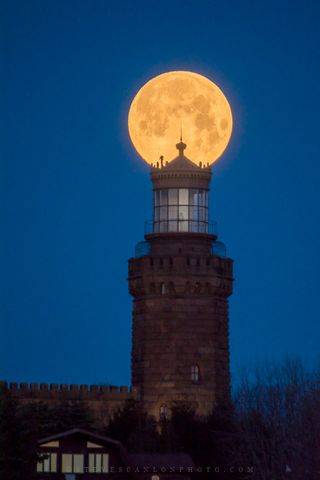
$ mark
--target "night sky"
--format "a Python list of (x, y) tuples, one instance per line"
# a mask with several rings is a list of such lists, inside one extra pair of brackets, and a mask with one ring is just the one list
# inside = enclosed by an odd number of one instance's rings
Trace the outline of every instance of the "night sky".
[(320, 3), (316, 1), (236, 1), (167, 0), (163, 1), (59, 0), (1, 1), (0, 114), (1, 248), (0, 252), (1, 334), (0, 378), (20, 382), (99, 383), (130, 384), (131, 302), (127, 285), (127, 261), (134, 253), (135, 244), (143, 239), (145, 220), (151, 220), (151, 186), (148, 167), (137, 156), (128, 138), (127, 115), (131, 100), (139, 88), (153, 76), (172, 70), (191, 70), (207, 76), (221, 87), (231, 104), (234, 117), (234, 130), (229, 149), (214, 166), (210, 200), (211, 218), (218, 221), (220, 239), (226, 243), (229, 256), (234, 259), (234, 293), (230, 301), (230, 344), (232, 369), (235, 380), (241, 367), (267, 360), (278, 360), (287, 355), (300, 357), (311, 365), (319, 361), (320, 329), (319, 277), (320, 137), (319, 129), (320, 91), (319, 29)]

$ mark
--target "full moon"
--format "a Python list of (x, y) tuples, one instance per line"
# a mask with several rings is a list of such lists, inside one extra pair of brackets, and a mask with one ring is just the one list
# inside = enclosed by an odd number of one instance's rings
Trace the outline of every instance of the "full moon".
[(232, 128), (232, 113), (229, 103), (220, 88), (207, 78), (197, 73), (186, 71), (173, 71), (164, 73), (151, 79), (138, 91), (131, 104), (128, 117), (128, 127), (131, 140), (135, 148), (144, 161), (150, 164), (156, 163), (162, 155), (165, 162), (173, 160), (177, 155), (176, 145), (179, 141), (182, 132), (183, 142), (187, 144), (186, 156), (195, 163), (212, 164), (220, 157), (226, 148), (231, 136)]

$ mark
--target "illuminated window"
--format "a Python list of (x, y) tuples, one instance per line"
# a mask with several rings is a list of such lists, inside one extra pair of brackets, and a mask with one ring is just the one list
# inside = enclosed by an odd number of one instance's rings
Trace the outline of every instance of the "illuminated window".
[(52, 472), (57, 472), (57, 455), (56, 453), (46, 452), (41, 452), (41, 456), (37, 464), (37, 472), (43, 472), (47, 473)]
[(108, 454), (94, 453), (89, 453), (89, 473), (108, 473), (109, 471), (109, 456)]
[(84, 471), (84, 455), (82, 454), (62, 454), (62, 473), (83, 473)]
[(200, 379), (200, 373), (199, 366), (195, 364), (191, 366), (191, 381), (194, 383), (198, 383)]
[(208, 191), (201, 189), (172, 188), (168, 189), (156, 190), (154, 193), (154, 232), (187, 232), (187, 231), (204, 233), (208, 232)]

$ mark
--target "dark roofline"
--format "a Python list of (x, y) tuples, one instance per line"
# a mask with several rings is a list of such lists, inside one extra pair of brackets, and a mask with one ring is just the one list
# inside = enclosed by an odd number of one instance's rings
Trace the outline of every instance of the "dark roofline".
[(118, 441), (90, 431), (80, 428), (74, 428), (69, 430), (45, 437), (39, 440), (38, 441), (39, 444), (44, 443), (51, 441), (71, 435), (76, 433), (80, 433), (99, 440), (113, 444), (120, 448), (123, 448), (121, 443)]

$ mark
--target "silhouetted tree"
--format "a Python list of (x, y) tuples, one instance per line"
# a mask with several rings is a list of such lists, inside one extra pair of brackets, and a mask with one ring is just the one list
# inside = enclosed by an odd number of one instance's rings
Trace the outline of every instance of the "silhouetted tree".
[[(234, 422), (232, 405), (215, 405), (210, 415), (206, 416), (198, 416), (193, 406), (186, 402), (173, 402), (171, 409), (171, 416), (169, 420), (164, 423), (164, 428), (162, 428), (162, 435), (167, 442), (168, 451), (183, 451), (189, 453), (197, 467), (202, 467), (202, 471), (192, 476), (195, 478), (212, 478), (215, 469), (219, 469), (219, 479), (229, 478), (227, 468), (231, 461), (230, 454), (230, 447), (236, 439), (236, 428)], [(238, 479), (237, 473), (232, 473), (233, 480)], [(205, 468), (210, 466), (210, 471)]]
[(86, 404), (79, 401), (65, 401), (57, 402), (54, 407), (49, 408), (47, 404), (43, 402), (34, 402), (23, 405), (18, 403), (13, 399), (8, 391), (2, 390), (0, 393), (0, 476), (1, 480), (31, 480), (37, 479), (36, 466), (38, 458), (38, 440), (48, 435), (75, 427), (92, 428), (92, 423), (91, 414)]
[(37, 451), (30, 426), (30, 419), (24, 417), (19, 406), (15, 400), (11, 398), (10, 393), (2, 389), (0, 392), (0, 476), (1, 480), (19, 480), (23, 478), (27, 480), (33, 480), (35, 476), (37, 458)]
[[(230, 467), (236, 467), (232, 453), (232, 450), (237, 448), (237, 445), (239, 441), (235, 413), (232, 402), (214, 405), (212, 411), (207, 419), (207, 426), (210, 437), (208, 455), (208, 460), (210, 464), (219, 467), (221, 478), (229, 478)], [(236, 480), (238, 477), (237, 471), (232, 471), (232, 478)]]
[(81, 428), (88, 429), (92, 430), (93, 420), (92, 412), (89, 407), (85, 402), (78, 400), (63, 400), (54, 405), (51, 411), (52, 423), (50, 426), (51, 433), (59, 432), (73, 428)]
[(157, 430), (157, 424), (154, 418), (148, 415), (142, 408), (140, 402), (129, 398), (123, 406), (115, 411), (108, 425), (104, 430), (104, 434), (119, 441), (132, 452), (145, 452), (156, 451), (159, 445), (159, 434)]
[(320, 409), (320, 390), (316, 375), (306, 372), (299, 360), (287, 360), (279, 365), (266, 365), (257, 369), (253, 377), (247, 374), (243, 378), (234, 398), (238, 433), (238, 440), (237, 448), (232, 449), (236, 463), (244, 465), (250, 464), (254, 466), (254, 473), (250, 475), (251, 480), (287, 479), (289, 474), (293, 480), (312, 480), (318, 478), (320, 470), (319, 453), (320, 422), (318, 413)]

